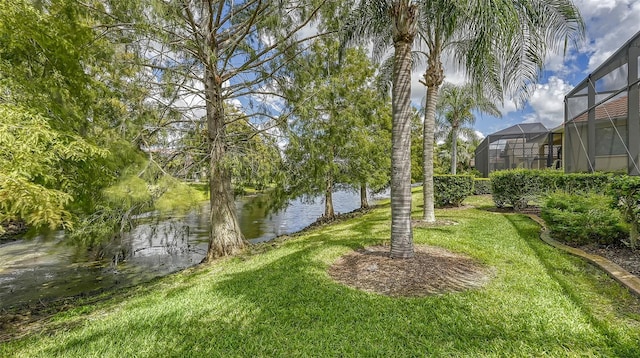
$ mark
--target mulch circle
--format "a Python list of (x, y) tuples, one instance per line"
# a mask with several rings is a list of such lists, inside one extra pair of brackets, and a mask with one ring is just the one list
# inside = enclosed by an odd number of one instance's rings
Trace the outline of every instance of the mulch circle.
[(415, 228), (432, 228), (450, 226), (454, 225), (458, 225), (459, 223), (455, 221), (443, 219), (436, 219), (436, 221), (432, 223), (431, 222), (427, 222), (420, 220), (412, 220), (412, 227)]
[(346, 254), (336, 261), (328, 270), (329, 275), (339, 282), (351, 287), (367, 291), (395, 297), (417, 297), (476, 289), (485, 285), (493, 277), (492, 269), (482, 265), (472, 258), (437, 247), (420, 245), (415, 247), (415, 256), (411, 259), (390, 259), (388, 246), (374, 246), (365, 248)]

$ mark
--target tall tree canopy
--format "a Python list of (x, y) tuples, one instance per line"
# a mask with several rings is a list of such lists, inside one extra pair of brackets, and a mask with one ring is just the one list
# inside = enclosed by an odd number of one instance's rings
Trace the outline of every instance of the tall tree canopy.
[[(204, 117), (206, 126), (201, 133), (208, 143), (207, 151), (211, 217), (209, 248), (204, 261), (210, 261), (217, 257), (236, 253), (246, 245), (236, 217), (232, 186), (233, 168), (232, 142), (237, 130), (249, 128), (256, 133), (275, 127), (282, 118), (281, 114), (269, 107), (280, 94), (274, 91), (277, 74), (284, 64), (296, 56), (305, 40), (299, 33), (319, 12), (326, 0), (286, 1), (242, 0), (206, 1), (195, 0), (173, 1), (143, 0), (124, 3), (114, 0), (104, 7), (100, 1), (96, 7), (115, 18), (113, 23), (104, 25), (119, 31), (122, 39), (128, 40), (127, 49), (137, 55), (137, 60), (154, 74), (150, 82), (157, 85), (152, 98), (177, 115), (162, 118), (152, 133), (167, 132), (194, 126)], [(228, 115), (225, 104), (232, 105), (238, 101), (243, 102), (243, 115)], [(247, 126), (233, 127), (234, 122), (244, 121)]]
[(435, 222), (433, 206), (433, 141), (435, 126), (435, 111), (439, 89), (444, 79), (443, 56), (447, 51), (451, 52), (470, 77), (475, 89), (487, 91), (487, 96), (500, 100), (506, 95), (525, 98), (530, 84), (535, 81), (549, 51), (557, 50), (568, 41), (578, 39), (584, 26), (577, 9), (570, 0), (553, 2), (537, 0), (515, 2), (427, 0), (361, 0), (356, 3), (343, 31), (345, 43), (373, 43), (374, 55), (382, 56), (392, 45), (394, 49), (392, 82), (393, 112), (392, 180), (391, 196), (392, 218), (391, 257), (413, 257), (411, 223), (410, 164), (410, 72), (412, 61), (411, 51), (415, 45), (423, 45), (427, 66), (422, 82), (427, 89), (423, 139), (424, 203), (423, 221)]
[(0, 188), (2, 205), (0, 219), (13, 219), (24, 220), (32, 226), (45, 226), (70, 225), (72, 215), (91, 212), (99, 197), (100, 189), (112, 184), (121, 169), (135, 161), (139, 153), (115, 128), (115, 122), (124, 104), (119, 100), (131, 95), (106, 79), (120, 78), (121, 74), (111, 65), (114, 53), (110, 45), (92, 26), (93, 20), (78, 2), (69, 0), (54, 0), (43, 2), (19, 0), (0, 2), (0, 134), (2, 145), (0, 152)]
[(325, 217), (330, 219), (335, 216), (332, 193), (339, 185), (361, 190), (361, 204), (367, 207), (366, 190), (367, 186), (379, 189), (388, 183), (389, 160), (388, 156), (390, 112), (388, 101), (378, 95), (372, 85), (374, 69), (363, 50), (347, 49), (341, 64), (338, 60), (338, 42), (328, 36), (316, 42), (290, 66), (292, 78), (288, 104), (293, 110), (287, 137), (289, 142), (284, 153), (287, 163), (288, 180), (284, 184), (289, 197), (305, 196), (312, 197), (323, 195), (325, 203)]

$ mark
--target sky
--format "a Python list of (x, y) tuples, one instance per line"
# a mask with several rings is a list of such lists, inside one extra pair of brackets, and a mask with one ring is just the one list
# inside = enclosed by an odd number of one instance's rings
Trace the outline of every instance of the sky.
[[(543, 71), (533, 93), (523, 108), (517, 108), (514, 102), (507, 100), (501, 108), (504, 117), (498, 118), (480, 114), (476, 118), (475, 129), (484, 136), (519, 123), (542, 122), (549, 130), (563, 123), (564, 111), (564, 96), (589, 74), (604, 62), (634, 35), (640, 31), (640, 0), (573, 0), (581, 13), (585, 23), (586, 32), (584, 41), (577, 48), (573, 47), (568, 48), (567, 53), (554, 54), (548, 57)], [(424, 69), (415, 72), (412, 79), (412, 101), (418, 108), (424, 95), (424, 87), (417, 81)], [(464, 75), (445, 69), (445, 81), (461, 85), (464, 81)]]

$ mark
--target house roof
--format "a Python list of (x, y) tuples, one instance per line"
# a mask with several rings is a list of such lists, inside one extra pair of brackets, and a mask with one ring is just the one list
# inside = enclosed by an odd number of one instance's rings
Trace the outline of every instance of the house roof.
[[(628, 103), (628, 97), (624, 96), (610, 101), (600, 105), (596, 107), (595, 112), (595, 119), (597, 120), (606, 119), (627, 118)], [(586, 121), (588, 118), (588, 112), (585, 112), (580, 115), (574, 118), (573, 121)]]
[(501, 136), (506, 139), (509, 137), (513, 138), (520, 137), (524, 134), (534, 134), (547, 133), (548, 129), (544, 125), (540, 123), (521, 123), (504, 129), (489, 135), (493, 137), (496, 136)]

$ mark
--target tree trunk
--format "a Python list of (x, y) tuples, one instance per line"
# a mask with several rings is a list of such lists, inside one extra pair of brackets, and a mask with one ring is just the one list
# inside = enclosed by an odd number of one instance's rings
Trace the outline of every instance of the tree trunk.
[(367, 196), (367, 187), (366, 183), (362, 183), (360, 189), (361, 209), (365, 209), (369, 207)]
[(441, 50), (439, 38), (436, 37), (434, 48), (431, 50), (423, 80), (420, 82), (425, 85), (427, 89), (426, 97), (425, 114), (423, 125), (423, 221), (430, 223), (435, 223), (434, 187), (433, 180), (433, 157), (435, 126), (435, 118), (436, 106), (438, 99), (439, 89), (444, 80), (444, 72), (440, 57)]
[(395, 48), (395, 57), (392, 96), (392, 153), (391, 192), (391, 214), (392, 218), (391, 231), (391, 258), (410, 258), (414, 256), (413, 237), (411, 218), (412, 199), (411, 194), (411, 160), (410, 156), (411, 134), (411, 107), (410, 103), (411, 93), (411, 42), (397, 41), (393, 44)]
[(457, 126), (452, 126), (452, 130), (451, 135), (452, 135), (451, 162), (451, 169), (450, 173), (453, 175), (456, 175), (457, 169), (457, 142), (458, 130)]
[(333, 185), (333, 181), (331, 177), (330, 176), (327, 180), (327, 185), (325, 191), (325, 210), (324, 215), (327, 219), (331, 219), (335, 218), (335, 214), (334, 209), (332, 197)]
[(205, 76), (206, 111), (210, 156), (210, 170), (209, 174), (210, 196), (210, 205), (211, 209), (210, 218), (209, 244), (206, 256), (202, 262), (209, 262), (216, 258), (237, 253), (244, 248), (246, 244), (238, 222), (231, 184), (231, 171), (224, 163), (226, 152), (224, 117), (224, 107), (221, 95), (222, 89), (220, 77), (211, 71), (207, 70)]
[(426, 107), (423, 125), (423, 213), (422, 220), (429, 223), (435, 223), (434, 186), (433, 180), (434, 170), (433, 156), (434, 148), (435, 124), (435, 111), (438, 98), (438, 87), (427, 88), (426, 101)]

